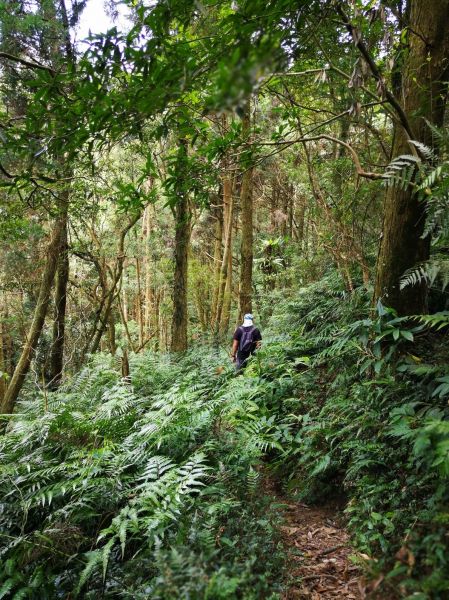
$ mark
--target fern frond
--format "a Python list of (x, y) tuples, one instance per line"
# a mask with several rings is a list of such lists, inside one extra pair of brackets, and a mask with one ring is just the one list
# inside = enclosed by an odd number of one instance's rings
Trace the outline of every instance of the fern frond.
[(411, 185), (415, 174), (421, 163), (421, 159), (413, 155), (402, 155), (395, 158), (388, 166), (384, 174), (384, 184), (388, 187), (398, 187), (401, 189), (405, 189)]
[(435, 160), (436, 156), (434, 150), (430, 147), (426, 145), (421, 142), (414, 140), (409, 140), (409, 143), (416, 147), (424, 158), (426, 160), (430, 162), (434, 160)]
[(408, 286), (423, 284), (433, 286), (436, 281), (440, 281), (442, 291), (444, 291), (449, 284), (449, 259), (445, 258), (434, 257), (429, 260), (414, 267), (406, 271), (400, 281), (400, 289), (403, 289)]
[(421, 315), (416, 318), (422, 323), (428, 326), (437, 330), (437, 331), (449, 326), (449, 311), (443, 311), (429, 315)]
[(76, 586), (74, 590), (74, 596), (78, 597), (81, 592), (83, 588), (90, 578), (95, 570), (101, 565), (103, 560), (102, 553), (100, 550), (95, 550), (89, 552), (85, 555), (87, 559), (85, 566), (83, 570), (80, 575), (79, 579)]

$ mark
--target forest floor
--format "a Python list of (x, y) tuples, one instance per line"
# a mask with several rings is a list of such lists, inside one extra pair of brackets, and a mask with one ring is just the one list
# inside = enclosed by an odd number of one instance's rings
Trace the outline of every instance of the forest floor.
[(285, 521), (281, 528), (281, 534), (288, 561), (287, 590), (282, 596), (282, 600), (361, 600), (365, 598), (361, 569), (350, 559), (356, 554), (350, 543), (350, 537), (341, 522), (339, 507), (333, 506), (311, 506), (285, 498), (268, 483), (270, 491), (276, 502), (283, 506)]

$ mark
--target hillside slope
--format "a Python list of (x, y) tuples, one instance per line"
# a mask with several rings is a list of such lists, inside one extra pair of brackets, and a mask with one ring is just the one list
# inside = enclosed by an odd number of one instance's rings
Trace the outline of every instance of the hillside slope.
[(337, 495), (344, 504), (354, 546), (369, 558), (367, 567), (383, 597), (445, 598), (449, 588), (446, 535), (449, 463), (447, 398), (449, 389), (444, 333), (432, 333), (430, 326), (444, 326), (449, 320), (445, 313), (424, 322), (405, 322), (388, 313), (373, 318), (364, 290), (346, 296), (332, 276), (279, 303), (264, 332), (264, 346), (242, 376), (236, 376), (224, 350), (201, 346), (180, 357), (146, 353), (132, 356), (130, 380), (122, 380), (117, 358), (99, 355), (59, 392), (24, 400), (0, 442), (0, 533), (1, 537), (0, 598), (8, 598), (234, 598), (279, 598), (283, 588), (285, 561), (280, 529), (283, 512), (262, 484), (262, 473), (269, 473), (289, 498), (320, 504)]

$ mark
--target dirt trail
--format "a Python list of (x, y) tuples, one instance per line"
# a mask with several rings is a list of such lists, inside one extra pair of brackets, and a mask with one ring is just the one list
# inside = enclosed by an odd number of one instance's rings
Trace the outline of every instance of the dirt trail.
[(285, 525), (281, 528), (282, 534), (289, 558), (290, 568), (288, 588), (281, 600), (360, 600), (365, 597), (360, 584), (361, 570), (348, 558), (355, 553), (349, 542), (349, 535), (339, 523), (334, 509), (308, 506), (304, 504), (285, 501)]

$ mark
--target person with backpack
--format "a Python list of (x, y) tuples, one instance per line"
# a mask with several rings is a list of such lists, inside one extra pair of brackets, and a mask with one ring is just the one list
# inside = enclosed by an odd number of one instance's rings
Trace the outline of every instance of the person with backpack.
[(232, 361), (236, 363), (236, 369), (239, 371), (245, 368), (248, 359), (261, 345), (262, 336), (258, 328), (254, 326), (253, 314), (248, 313), (244, 315), (243, 324), (238, 327), (234, 333), (232, 349), (230, 354)]

